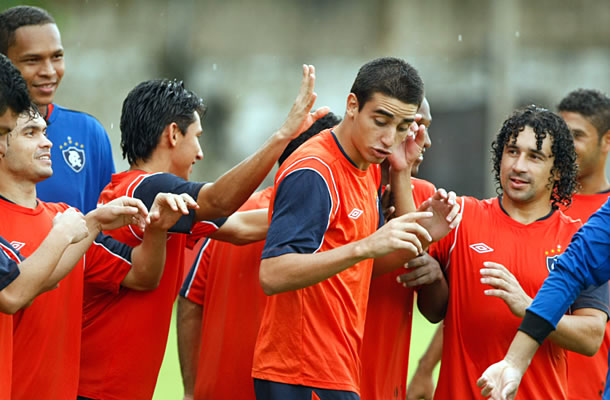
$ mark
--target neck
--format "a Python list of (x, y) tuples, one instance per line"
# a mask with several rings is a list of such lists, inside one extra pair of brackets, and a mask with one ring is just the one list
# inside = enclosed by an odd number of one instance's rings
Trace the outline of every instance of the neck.
[(370, 165), (370, 163), (363, 159), (356, 148), (353, 144), (351, 136), (352, 131), (351, 127), (347, 126), (346, 127), (347, 123), (344, 119), (333, 131), (339, 142), (344, 151), (348, 156), (356, 165), (360, 170), (366, 170)]
[(153, 154), (150, 159), (146, 161), (140, 160), (130, 165), (130, 170), (141, 170), (148, 173), (158, 173), (160, 172), (171, 173), (171, 163), (164, 157), (160, 157)]
[(36, 187), (34, 183), (23, 181), (13, 181), (9, 182), (5, 179), (3, 179), (0, 185), (0, 195), (20, 206), (32, 209), (36, 208), (37, 204), (36, 195)]
[(46, 120), (48, 115), (48, 104), (46, 105), (37, 105), (38, 110), (42, 117)]
[(597, 168), (594, 173), (586, 176), (582, 176), (578, 178), (579, 189), (577, 193), (588, 195), (599, 193), (610, 189), (610, 183), (605, 173), (605, 168)]
[(507, 214), (516, 221), (525, 225), (531, 224), (539, 219), (544, 217), (550, 213), (552, 209), (550, 202), (550, 198), (537, 200), (527, 203), (515, 202), (507, 196), (502, 196), (502, 205)]

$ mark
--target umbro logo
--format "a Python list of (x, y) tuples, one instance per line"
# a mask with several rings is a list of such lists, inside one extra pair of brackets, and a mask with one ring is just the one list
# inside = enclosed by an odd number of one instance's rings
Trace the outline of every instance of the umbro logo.
[(475, 251), (480, 254), (492, 252), (495, 250), (484, 243), (477, 243), (469, 246), (469, 247)]
[(349, 218), (354, 219), (358, 219), (363, 213), (363, 211), (359, 209), (355, 208), (348, 214), (348, 216)]
[(13, 242), (10, 243), (13, 248), (18, 251), (25, 245), (25, 243), (13, 241)]

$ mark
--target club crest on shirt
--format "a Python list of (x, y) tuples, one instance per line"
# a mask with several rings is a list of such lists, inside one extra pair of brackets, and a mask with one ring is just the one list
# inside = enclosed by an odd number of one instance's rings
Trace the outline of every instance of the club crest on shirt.
[(86, 160), (85, 156), (84, 145), (77, 142), (73, 142), (71, 137), (67, 136), (67, 141), (60, 145), (59, 147), (62, 151), (63, 159), (71, 169), (78, 173), (84, 168)]
[(555, 264), (557, 260), (558, 256), (556, 255), (554, 256), (547, 256), (546, 261), (546, 265), (549, 272), (549, 273), (554, 270)]

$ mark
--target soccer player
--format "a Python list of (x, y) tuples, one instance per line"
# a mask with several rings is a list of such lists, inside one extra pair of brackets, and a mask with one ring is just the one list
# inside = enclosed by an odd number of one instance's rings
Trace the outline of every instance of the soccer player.
[[(447, 291), (438, 289), (437, 285), (447, 285), (439, 264), (435, 261), (419, 264), (419, 257), (405, 265), (413, 268), (407, 273), (401, 268), (372, 279), (369, 296), (361, 355), (362, 363), (361, 397), (365, 399), (404, 399), (406, 395), (406, 386), (414, 294), (414, 287), (418, 292), (418, 306), (427, 318), (435, 322), (443, 317), (446, 300), (437, 294)], [(418, 124), (426, 126), (425, 140), (421, 155), (417, 159), (411, 170), (411, 175), (416, 175), (423, 160), (423, 152), (431, 146), (428, 131), (432, 118), (428, 102), (425, 97), (418, 111), (422, 117)], [(417, 207), (437, 191), (432, 183), (412, 177), (414, 202)], [(400, 276), (404, 276), (404, 287), (396, 281)], [(427, 255), (421, 257), (431, 258)]]
[[(567, 205), (576, 186), (576, 156), (570, 131), (564, 121), (557, 115), (545, 109), (530, 106), (513, 113), (504, 123), (493, 144), (493, 164), (500, 197), (482, 201), (467, 197), (462, 198), (462, 220), (455, 233), (442, 240), (430, 251), (445, 269), (448, 277), (449, 299), (444, 325), (442, 363), (434, 398), (477, 398), (479, 390), (475, 384), (482, 368), (501, 357), (510, 342), (510, 332), (517, 327), (533, 297), (552, 268), (557, 255), (562, 253), (581, 224), (564, 215), (556, 209), (559, 204)], [(567, 399), (567, 374), (566, 349), (592, 355), (601, 343), (608, 312), (609, 291), (606, 286), (578, 299), (571, 315), (566, 315), (552, 342), (546, 343), (538, 358), (534, 359), (523, 387), (523, 398), (530, 399), (546, 398)]]
[[(570, 206), (561, 208), (564, 213), (574, 219), (580, 219), (583, 223), (606, 202), (610, 193), (610, 185), (605, 173), (605, 167), (608, 150), (610, 149), (610, 99), (599, 91), (579, 89), (568, 94), (558, 105), (558, 111), (572, 132), (578, 167), (578, 192), (574, 194)], [(603, 393), (608, 365), (609, 328), (607, 326), (601, 348), (592, 358), (573, 352), (567, 352), (568, 362), (568, 398), (572, 400), (583, 400), (598, 397)], [(440, 359), (442, 348), (442, 332), (437, 332), (433, 342), (424, 356), (410, 384), (432, 381), (432, 369)], [(572, 309), (579, 305), (575, 304)]]
[(8, 56), (20, 71), (27, 83), (30, 96), (47, 123), (47, 135), (54, 145), (51, 151), (51, 160), (53, 164), (53, 176), (37, 185), (38, 197), (44, 201), (55, 202), (64, 202), (79, 209), (85, 213), (95, 208), (100, 192), (109, 182), (114, 169), (110, 141), (102, 125), (90, 115), (65, 108), (53, 103), (55, 95), (64, 74), (64, 53), (59, 30), (52, 16), (46, 10), (29, 6), (17, 6), (0, 13), (0, 52)]
[[(410, 170), (423, 144), (407, 138), (408, 134), (417, 132), (416, 138), (423, 138), (423, 127), (417, 128), (415, 117), (423, 97), (423, 84), (416, 70), (404, 61), (396, 58), (380, 58), (365, 64), (359, 71), (347, 100), (345, 118), (336, 128), (322, 132), (305, 143), (286, 160), (277, 172), (269, 215), (271, 220), (260, 268), (260, 280), (264, 291), (269, 295), (256, 344), (252, 371), (257, 399), (359, 399), (360, 354), (373, 261), (380, 272), (395, 269), (421, 252), (425, 244), (449, 232), (451, 215), (458, 210), (439, 194), (435, 200), (443, 206), (443, 213), (433, 220), (440, 222), (432, 235), (415, 221), (432, 213), (406, 213), (414, 210), (411, 195)], [(388, 158), (391, 162), (391, 181), (397, 217), (383, 226), (379, 197), (381, 177), (379, 164)]]
[[(174, 230), (167, 243), (167, 262), (159, 287), (152, 291), (143, 293), (123, 288), (118, 295), (98, 287), (85, 287), (85, 313), (79, 394), (82, 398), (105, 399), (148, 399), (152, 397), (165, 350), (173, 306), (183, 281), (184, 250), (187, 240), (186, 232), (199, 237), (205, 234), (221, 232), (233, 217), (216, 232), (218, 226), (210, 223), (192, 225), (197, 221), (211, 220), (230, 215), (244, 203), (264, 179), (290, 140), (329, 111), (325, 107), (310, 114), (316, 95), (313, 91), (315, 79), (315, 67), (304, 65), (300, 91), (285, 122), (258, 151), (211, 184), (187, 182), (195, 162), (204, 158), (198, 140), (202, 133), (201, 118), (205, 110), (202, 99), (178, 82), (167, 80), (154, 80), (141, 83), (130, 92), (124, 102), (121, 119), (122, 150), (130, 165), (130, 170), (113, 175), (112, 181), (99, 197), (102, 203), (123, 195), (139, 198), (147, 205), (158, 191), (171, 193), (186, 192), (196, 199), (200, 206), (180, 228)], [(125, 228), (111, 234), (120, 241), (132, 245), (139, 242), (139, 232)]]
[[(107, 237), (98, 235), (102, 228), (111, 229), (137, 221), (136, 212), (146, 218), (146, 209), (140, 201), (124, 197), (92, 211), (85, 216), (87, 237), (65, 251), (60, 262), (45, 283), (42, 294), (27, 308), (15, 314), (13, 321), (14, 329), (12, 398), (35, 398), (56, 399), (75, 398), (77, 393), (81, 334), (83, 281), (117, 292), (121, 286), (142, 290), (152, 289), (157, 283), (164, 263), (166, 231), (184, 212), (188, 213), (185, 202), (195, 207), (195, 202), (187, 196), (160, 195), (151, 209), (142, 245), (133, 250)], [(36, 183), (52, 174), (49, 152), (51, 144), (45, 135), (45, 122), (35, 109), (21, 114), (11, 135), (10, 146), (4, 158), (0, 159), (0, 214), (4, 223), (0, 226), (0, 234), (26, 257), (32, 255), (52, 228), (55, 215), (71, 208), (63, 203), (46, 203), (36, 199)], [(176, 206), (175, 201), (181, 205), (179, 213), (166, 211)]]
[[(531, 359), (535, 350), (557, 323), (556, 315), (567, 299), (572, 299), (581, 292), (574, 289), (582, 284), (582, 289), (591, 284), (608, 286), (603, 276), (600, 262), (608, 264), (607, 236), (599, 236), (604, 234), (603, 224), (607, 225), (608, 199), (608, 182), (604, 170), (610, 132), (610, 98), (598, 91), (581, 89), (571, 92), (558, 105), (560, 113), (572, 131), (579, 162), (579, 175), (580, 191), (575, 196), (573, 205), (565, 212), (586, 221), (593, 210), (605, 203), (602, 208), (582, 230), (575, 236), (566, 253), (558, 258), (555, 269), (536, 297), (533, 305), (527, 310), (525, 318), (505, 360), (489, 368), (483, 375), (479, 383), (484, 387), (483, 393), (497, 399), (514, 397), (520, 380), (527, 367), (526, 360)], [(607, 350), (608, 333), (607, 329), (602, 347), (593, 358), (582, 358), (575, 354), (568, 353), (569, 399), (580, 399), (599, 398), (604, 392), (604, 399), (609, 398), (608, 380), (602, 375), (608, 371)], [(503, 383), (498, 380), (505, 366), (507, 374), (513, 374), (511, 380)], [(566, 290), (558, 298), (549, 288)], [(587, 267), (594, 276), (586, 276)], [(587, 237), (587, 245), (582, 241)], [(602, 385), (605, 379), (605, 392)], [(589, 279), (585, 285), (585, 276)], [(591, 255), (592, 250), (598, 253)]]
[[(608, 200), (610, 193), (610, 184), (606, 175), (605, 168), (607, 156), (610, 149), (610, 98), (601, 92), (594, 90), (579, 89), (572, 92), (562, 99), (558, 106), (558, 111), (572, 132), (578, 165), (578, 192), (574, 194), (572, 204), (562, 212), (575, 219), (580, 219), (583, 223)], [(610, 327), (606, 326), (605, 336), (599, 351), (594, 356), (589, 357), (573, 352), (568, 352), (568, 400), (586, 400), (600, 397), (606, 384), (606, 376), (608, 368), (608, 351), (610, 344)]]
[[(185, 281), (178, 299), (178, 344), (181, 368), (186, 399), (237, 399), (246, 400), (255, 398), (251, 375), (253, 351), (267, 297), (263, 292), (259, 283), (259, 267), (264, 240), (245, 246), (239, 246), (207, 239), (202, 246)], [(280, 165), (300, 145), (320, 131), (336, 126), (342, 120), (332, 113), (328, 113), (290, 143), (278, 161)], [(269, 187), (252, 195), (241, 210), (268, 208), (273, 187)]]

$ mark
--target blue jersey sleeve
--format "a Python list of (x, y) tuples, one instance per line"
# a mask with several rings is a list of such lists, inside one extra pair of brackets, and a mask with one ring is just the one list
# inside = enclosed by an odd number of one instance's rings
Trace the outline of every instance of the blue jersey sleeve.
[(323, 179), (317, 172), (307, 169), (295, 171), (283, 179), (276, 191), (271, 221), (262, 255), (263, 259), (278, 256), (289, 253), (300, 253), (304, 254), (317, 252), (321, 245), (330, 220), (331, 208), (331, 198), (328, 187)]
[(18, 277), (20, 273), (18, 266), (18, 263), (24, 259), (17, 250), (14, 249), (7, 241), (0, 237), (0, 290), (4, 289)]
[[(143, 180), (134, 192), (133, 196), (143, 201), (147, 208), (150, 209), (154, 201), (155, 196), (160, 192), (178, 194), (186, 193), (196, 200), (199, 192), (205, 183), (190, 182), (172, 174), (166, 173), (159, 173), (150, 176)], [(195, 221), (195, 210), (190, 210), (188, 215), (182, 216), (174, 226), (168, 232), (181, 233), (190, 233), (192, 225)]]
[(554, 268), (549, 275), (528, 310), (545, 320), (555, 327), (560, 319), (579, 294), (588, 286), (600, 286), (607, 283), (610, 278), (610, 200), (600, 208), (574, 236), (566, 251), (558, 258)]

